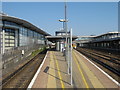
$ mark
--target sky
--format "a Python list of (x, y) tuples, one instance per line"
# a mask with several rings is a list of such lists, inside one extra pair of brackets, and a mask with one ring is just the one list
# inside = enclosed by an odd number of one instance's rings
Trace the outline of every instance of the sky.
[(70, 2), (119, 2), (120, 0), (3, 0), (1, 1), (8, 2), (65, 2), (63, 1)]
[[(77, 36), (92, 35), (98, 35), (106, 33), (112, 31), (117, 31), (118, 29), (118, 3), (116, 2), (67, 2), (67, 17), (69, 21), (68, 22), (68, 29), (72, 28), (73, 30), (73, 34)], [(62, 2), (3, 2), (2, 4), (2, 8), (3, 12), (11, 16), (13, 16), (26, 20), (52, 35), (54, 35), (55, 31), (61, 30), (59, 29), (62, 28), (62, 23), (58, 21), (60, 19), (64, 19), (64, 3)]]

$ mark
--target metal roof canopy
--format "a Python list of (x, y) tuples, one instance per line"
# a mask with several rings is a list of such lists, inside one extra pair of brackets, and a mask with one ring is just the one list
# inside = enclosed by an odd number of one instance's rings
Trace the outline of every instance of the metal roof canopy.
[[(46, 38), (50, 41), (54, 43), (58, 41), (65, 40), (66, 38), (66, 36), (48, 36), (44, 37)], [(74, 40), (79, 37), (76, 36), (72, 36), (72, 39)]]
[(4, 20), (16, 23), (16, 24), (21, 25), (27, 28), (35, 31), (46, 36), (50, 36), (50, 34), (48, 34), (48, 33), (44, 31), (32, 24), (25, 20), (14, 17), (13, 17), (6, 15), (2, 15), (2, 20)]

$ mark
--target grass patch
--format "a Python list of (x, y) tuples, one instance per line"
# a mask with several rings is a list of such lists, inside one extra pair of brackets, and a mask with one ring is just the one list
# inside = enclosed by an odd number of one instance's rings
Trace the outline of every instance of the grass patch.
[(32, 52), (31, 56), (33, 57), (37, 55), (39, 53), (47, 49), (45, 48), (47, 47), (42, 47), (44, 48), (41, 48), (37, 50)]

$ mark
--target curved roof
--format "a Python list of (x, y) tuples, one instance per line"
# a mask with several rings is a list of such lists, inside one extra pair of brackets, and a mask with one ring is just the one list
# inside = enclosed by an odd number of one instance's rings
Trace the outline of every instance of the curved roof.
[(6, 15), (2, 15), (2, 20), (10, 21), (18, 24), (19, 25), (21, 25), (32, 30), (33, 30), (46, 36), (50, 36), (51, 35), (37, 27), (29, 22), (25, 20), (19, 18)]
[(110, 32), (102, 34), (97, 36), (98, 37), (106, 35), (117, 34), (119, 34), (120, 32), (116, 31), (112, 32)]

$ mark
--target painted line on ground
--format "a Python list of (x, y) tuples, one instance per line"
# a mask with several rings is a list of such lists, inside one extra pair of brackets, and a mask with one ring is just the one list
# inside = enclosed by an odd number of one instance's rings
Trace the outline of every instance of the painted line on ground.
[(53, 54), (54, 58), (56, 62), (57, 70), (58, 68), (58, 73), (60, 80), (61, 85), (63, 90), (64, 90), (65, 87), (62, 80), (63, 80), (61, 75), (60, 70), (56, 56)]
[[(50, 75), (48, 76), (47, 88), (57, 88), (56, 83), (56, 78), (54, 77), (52, 77), (55, 76), (55, 69), (51, 69), (51, 68), (55, 68), (55, 63), (52, 51), (50, 51), (50, 62), (49, 66), (51, 67), (49, 70), (49, 74), (52, 74)], [(50, 76), (52, 75), (53, 75), (54, 76)], [(51, 83), (51, 81), (52, 81), (52, 82)]]
[(48, 54), (48, 52), (47, 50), (46, 56), (44, 58), (42, 63), (39, 67), (36, 73), (30, 83), (27, 88), (27, 90), (30, 90), (30, 87), (31, 89), (39, 73), (40, 72), (42, 67), (43, 67), (45, 61)]
[(76, 63), (78, 67), (79, 71), (81, 75), (85, 85), (88, 90), (89, 86), (87, 82), (83, 73), (78, 62), (77, 61), (77, 57), (76, 57), (74, 52), (73, 51), (73, 56)]
[[(86, 64), (86, 63), (83, 62), (83, 60), (78, 60), (78, 64), (79, 62), (80, 64), (84, 69), (83, 71), (85, 71), (87, 76), (88, 76), (88, 77), (94, 88), (104, 88), (104, 87), (97, 77), (95, 75), (89, 68)], [(81, 58), (79, 54), (78, 53), (74, 51), (75, 55), (77, 58), (78, 59), (80, 59)]]
[(94, 66), (99, 70), (111, 80), (116, 84), (119, 86), (120, 86), (120, 83), (118, 82), (114, 79), (108, 74), (104, 71), (91, 61), (85, 56), (77, 51), (78, 50), (74, 50), (81, 55), (83, 57)]

